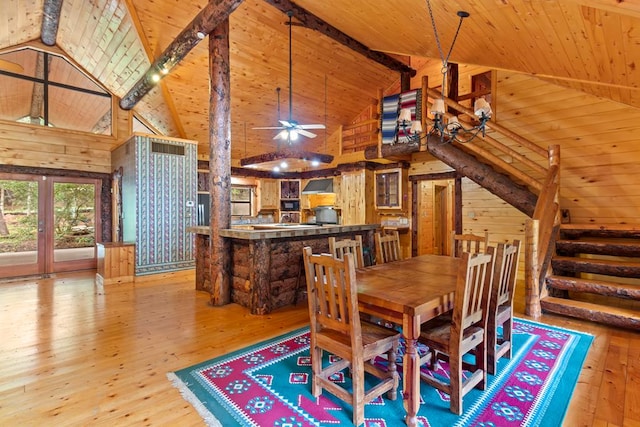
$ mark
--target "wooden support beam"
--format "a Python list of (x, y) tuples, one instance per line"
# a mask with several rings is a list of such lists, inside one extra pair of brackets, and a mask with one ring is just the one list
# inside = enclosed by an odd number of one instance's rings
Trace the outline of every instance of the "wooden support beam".
[(430, 138), (427, 145), (428, 151), (441, 161), (457, 170), (462, 175), (467, 177), (503, 200), (507, 202), (528, 216), (532, 216), (536, 206), (537, 196), (525, 188), (517, 185), (513, 183), (510, 178), (493, 170), (490, 166), (480, 162), (474, 157), (449, 143), (442, 143), (438, 137)]
[(335, 156), (307, 151), (293, 150), (289, 150), (285, 149), (279, 151), (266, 153), (241, 159), (240, 164), (244, 166), (274, 161), (288, 158), (308, 160), (314, 160), (328, 164), (332, 162)]
[(209, 148), (210, 152), (209, 159), (210, 226), (210, 252), (211, 302), (213, 306), (225, 305), (231, 302), (231, 242), (220, 235), (220, 230), (231, 228), (231, 124), (229, 22), (228, 18), (216, 25), (209, 39), (210, 100), (209, 113)]
[(140, 100), (146, 94), (158, 83), (154, 81), (154, 76), (160, 76), (167, 72), (181, 61), (203, 38), (214, 30), (219, 24), (228, 19), (229, 15), (241, 4), (243, 0), (211, 0), (182, 31), (159, 57), (153, 63), (147, 71), (120, 101), (120, 108), (127, 110), (133, 108)]
[(411, 76), (416, 76), (416, 71), (404, 63), (388, 55), (378, 51), (373, 51), (363, 44), (344, 33), (339, 30), (310, 12), (293, 3), (289, 0), (264, 0), (269, 4), (275, 7), (284, 13), (292, 11), (295, 18), (305, 27), (317, 31), (372, 60), (392, 70), (402, 73), (407, 73)]
[(388, 158), (412, 154), (420, 150), (420, 146), (416, 144), (398, 143), (400, 144), (385, 144), (373, 145), (366, 147), (364, 151), (365, 155), (365, 159), (369, 159)]
[(442, 180), (446, 180), (458, 178), (459, 174), (455, 170), (453, 171), (441, 172), (437, 172), (426, 174), (412, 175), (409, 177), (409, 181), (425, 181)]
[(59, 25), (62, 3), (63, 0), (45, 0), (43, 6), (43, 19), (41, 29), (41, 39), (44, 44), (48, 46), (54, 46), (56, 43), (56, 39)]

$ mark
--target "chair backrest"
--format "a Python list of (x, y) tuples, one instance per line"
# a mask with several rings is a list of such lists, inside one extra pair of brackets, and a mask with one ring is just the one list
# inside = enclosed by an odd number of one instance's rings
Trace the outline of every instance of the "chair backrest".
[(463, 252), (458, 270), (453, 312), (453, 324), (459, 326), (452, 329), (452, 339), (460, 339), (454, 337), (454, 331), (463, 336), (464, 330), (472, 326), (479, 326), (486, 328), (488, 313), (488, 307), (492, 281), (493, 269), (494, 248), (488, 247), (486, 253), (475, 253)]
[(497, 247), (495, 255), (495, 262), (492, 289), (492, 296), (491, 300), (495, 307), (505, 304), (511, 304), (513, 299), (518, 269), (520, 241), (515, 239), (513, 243), (500, 243)]
[(483, 236), (471, 234), (456, 234), (454, 230), (451, 235), (451, 256), (460, 257), (463, 252), (476, 253), (480, 253), (486, 251), (488, 244), (488, 233), (486, 230)]
[(365, 267), (362, 235), (356, 235), (354, 239), (348, 239), (338, 240), (334, 237), (329, 237), (328, 239), (330, 251), (331, 254), (339, 259), (343, 259), (344, 253), (350, 253), (353, 255), (355, 262), (355, 267), (360, 268)]
[(303, 254), (307, 284), (311, 334), (328, 329), (350, 336), (353, 343), (359, 341), (361, 347), (361, 328), (358, 307), (356, 279), (353, 255), (346, 252), (341, 260), (329, 254), (312, 254), (311, 247), (304, 247)]
[(381, 264), (389, 262), (397, 261), (402, 259), (401, 249), (399, 235), (398, 231), (392, 230), (394, 231), (388, 231), (384, 234), (380, 233), (375, 233), (374, 237), (376, 248), (376, 264)]

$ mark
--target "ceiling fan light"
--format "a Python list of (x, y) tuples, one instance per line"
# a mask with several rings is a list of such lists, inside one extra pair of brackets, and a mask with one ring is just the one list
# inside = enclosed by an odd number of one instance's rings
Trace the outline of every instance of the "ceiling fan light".
[(298, 131), (296, 130), (291, 130), (290, 132), (289, 130), (290, 140), (294, 141), (298, 139)]

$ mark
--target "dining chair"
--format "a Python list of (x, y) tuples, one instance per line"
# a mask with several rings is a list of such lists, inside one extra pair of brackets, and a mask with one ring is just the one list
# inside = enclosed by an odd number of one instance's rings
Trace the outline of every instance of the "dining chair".
[[(428, 352), (420, 358), (420, 365), (427, 364), (431, 371), (421, 371), (421, 380), (450, 396), (450, 411), (458, 415), (462, 413), (463, 405), (463, 396), (475, 387), (484, 390), (486, 386), (487, 354), (487, 339), (485, 331), (487, 323), (489, 298), (491, 287), (494, 249), (490, 246), (485, 253), (472, 254), (466, 251), (462, 254), (457, 273), (457, 278), (453, 309), (450, 317), (436, 318), (422, 325), (419, 342), (428, 347)], [(440, 374), (438, 359), (449, 360), (448, 381)], [(463, 355), (472, 354), (463, 363)], [(465, 378), (463, 375), (463, 369), (470, 372)]]
[[(513, 298), (517, 279), (520, 243), (519, 239), (510, 244), (500, 243), (497, 247), (495, 256), (494, 271), (490, 301), (487, 328), (488, 339), (487, 350), (487, 369), (490, 374), (495, 374), (498, 360), (503, 356), (511, 359), (512, 342)], [(502, 333), (498, 334), (498, 327), (501, 327)]]
[(354, 239), (346, 239), (338, 240), (334, 237), (329, 237), (328, 241), (331, 254), (339, 259), (342, 259), (345, 253), (349, 253), (353, 254), (356, 268), (361, 268), (365, 267), (363, 246), (362, 235), (356, 235)]
[[(328, 254), (312, 254), (311, 247), (304, 247), (303, 252), (307, 283), (310, 320), (310, 349), (312, 372), (312, 394), (316, 397), (321, 396), (323, 388), (342, 400), (351, 404), (353, 409), (353, 424), (358, 426), (364, 423), (364, 405), (386, 392), (390, 400), (396, 400), (399, 377), (395, 363), (400, 336), (398, 332), (360, 321), (358, 308), (357, 289), (354, 260), (352, 253), (345, 253), (342, 261)], [(349, 369), (351, 374), (351, 392), (334, 379), (344, 369)], [(375, 376), (379, 381), (365, 390), (365, 373)], [(322, 360), (324, 351), (339, 357), (330, 363)], [(379, 356), (378, 363), (370, 363)]]
[(381, 264), (401, 260), (402, 256), (399, 235), (398, 231), (386, 231), (384, 234), (379, 232), (375, 233), (374, 238), (376, 249), (376, 264)]
[(488, 246), (488, 233), (486, 230), (483, 236), (471, 234), (457, 234), (452, 230), (451, 237), (451, 255), (458, 258), (463, 252), (476, 253), (484, 252)]

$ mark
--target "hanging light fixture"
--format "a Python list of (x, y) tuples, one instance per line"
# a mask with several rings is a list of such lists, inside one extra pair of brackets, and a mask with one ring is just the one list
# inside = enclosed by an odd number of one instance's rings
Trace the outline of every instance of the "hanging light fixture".
[(458, 11), (457, 15), (460, 20), (446, 58), (442, 49), (430, 1), (426, 0), (438, 50), (442, 63), (441, 71), (442, 75), (441, 98), (434, 99), (430, 110), (434, 116), (432, 128), (422, 137), (423, 128), (420, 118), (412, 121), (411, 109), (401, 109), (398, 116), (398, 126), (404, 130), (406, 142), (419, 144), (421, 139), (425, 139), (432, 135), (439, 135), (442, 142), (447, 141), (455, 141), (465, 143), (470, 141), (480, 134), (485, 135), (486, 129), (486, 123), (490, 120), (492, 113), (490, 104), (482, 97), (476, 99), (473, 110), (479, 121), (477, 125), (467, 128), (461, 124), (456, 116), (451, 116), (445, 124), (445, 87), (447, 80), (449, 58), (451, 54), (464, 19), (471, 15), (465, 11)]

